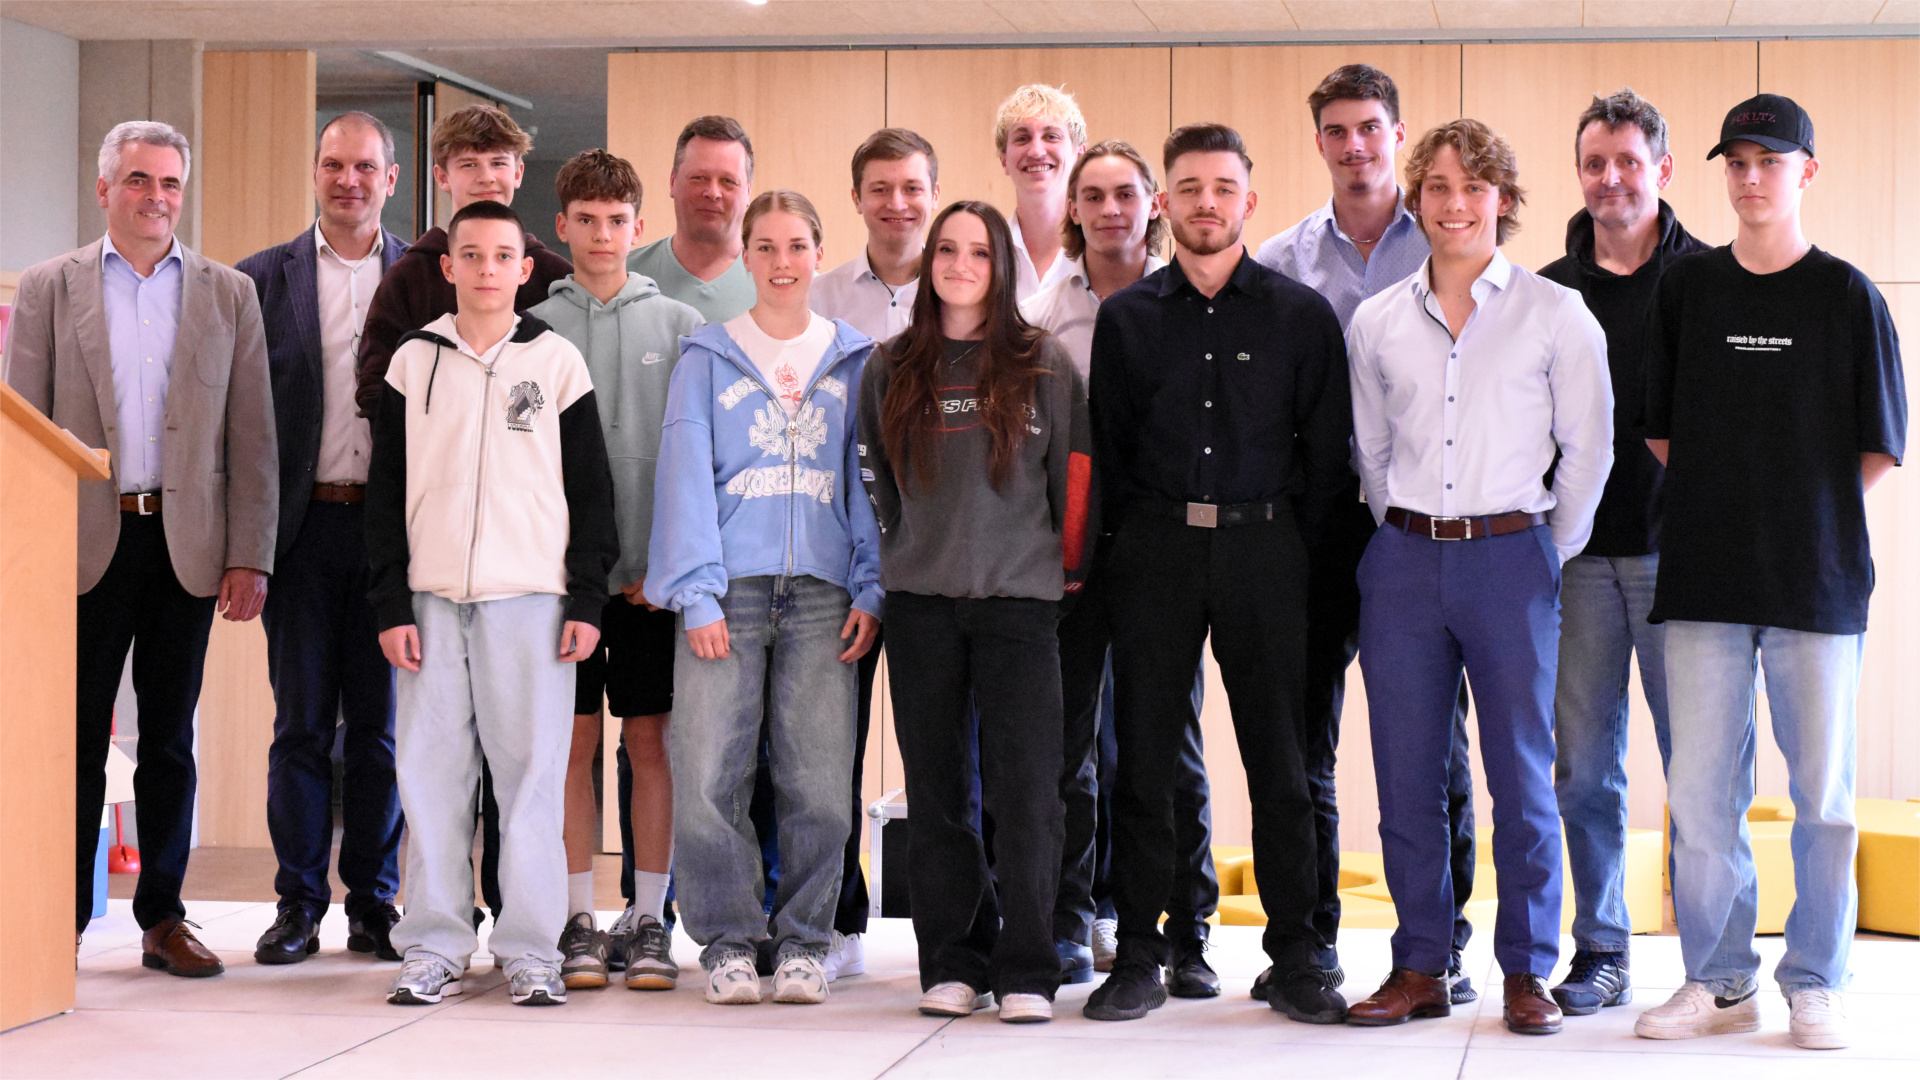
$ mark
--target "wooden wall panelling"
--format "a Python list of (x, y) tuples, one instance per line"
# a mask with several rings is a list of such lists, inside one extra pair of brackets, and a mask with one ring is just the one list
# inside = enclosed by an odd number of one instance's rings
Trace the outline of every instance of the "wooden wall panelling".
[(203, 173), (202, 253), (227, 265), (289, 238), (313, 221), (312, 158), (314, 149), (316, 78), (315, 54), (309, 51), (204, 52), (201, 144), (195, 148), (195, 171)]
[(674, 53), (615, 53), (608, 57), (608, 150), (634, 163), (643, 185), (644, 243), (674, 232), (673, 208), (667, 193), (675, 140), (687, 121), (714, 112), (731, 116), (744, 126), (755, 148), (754, 192), (785, 188), (799, 191), (813, 201), (823, 220), (824, 270), (857, 255), (865, 243), (864, 225), (852, 206), (849, 165), (853, 151), (870, 133), (886, 125), (886, 52), (852, 51)]
[(1730, 242), (1736, 221), (1726, 198), (1721, 163), (1706, 161), (1727, 109), (1756, 92), (1756, 44), (1737, 41), (1463, 45), (1462, 98), (1464, 115), (1485, 121), (1514, 146), (1527, 198), (1520, 212), (1522, 230), (1504, 246), (1509, 259), (1534, 271), (1564, 254), (1565, 222), (1583, 206), (1573, 146), (1574, 125), (1593, 97), (1630, 86), (1661, 110), (1668, 123), (1676, 175), (1664, 195), (1688, 231), (1712, 244)]
[(210, 634), (198, 711), (197, 754), (199, 781), (197, 800), (198, 844), (210, 847), (270, 847), (266, 816), (268, 754), (276, 710), (268, 677), (266, 638), (260, 619), (238, 624), (216, 616)]
[[(1330, 195), (1329, 175), (1313, 144), (1314, 123), (1306, 102), (1310, 92), (1329, 73), (1345, 63), (1369, 63), (1388, 73), (1396, 82), (1410, 142), (1425, 130), (1460, 115), (1460, 45), (1344, 45), (1326, 46), (1193, 47), (1172, 49), (1172, 124), (1219, 121), (1239, 129), (1255, 164), (1252, 185), (1261, 198), (1244, 234), (1251, 248), (1324, 205)], [(1397, 172), (1404, 176), (1404, 151)], [(1158, 149), (1149, 156), (1159, 166)]]
[(941, 203), (979, 198), (1011, 214), (1014, 191), (997, 158), (992, 130), (999, 104), (1017, 87), (1035, 82), (1058, 86), (1074, 95), (1086, 119), (1089, 142), (1118, 138), (1129, 141), (1158, 167), (1161, 146), (1169, 129), (1169, 49), (1141, 47), (949, 50), (900, 50), (887, 53), (887, 116), (889, 125), (911, 128), (932, 142), (941, 160)]
[(1770, 41), (1759, 43), (1759, 84), (1761, 91), (1788, 95), (1808, 111), (1814, 123), (1816, 149), (1823, 168), (1803, 200), (1803, 222), (1809, 240), (1857, 266), (1876, 282), (1920, 282), (1920, 146), (1913, 137), (1913, 106), (1920, 101), (1920, 38), (1876, 40)]
[[(1920, 564), (1914, 557), (1920, 543), (1920, 464), (1913, 455), (1920, 442), (1909, 428), (1906, 465), (1887, 474), (1866, 497), (1869, 527), (1875, 561), (1876, 579), (1863, 658), (1859, 704), (1858, 789), (1860, 796), (1905, 799), (1920, 795), (1920, 725), (1914, 724), (1915, 703), (1920, 701), (1920, 633)], [(1920, 283), (1880, 284), (1900, 332), (1910, 412), (1920, 401)], [(1906, 244), (1920, 239), (1909, 235)]]

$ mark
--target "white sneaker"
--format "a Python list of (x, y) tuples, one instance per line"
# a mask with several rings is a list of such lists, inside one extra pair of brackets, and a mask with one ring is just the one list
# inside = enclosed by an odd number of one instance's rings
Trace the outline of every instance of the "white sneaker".
[(861, 975), (865, 972), (863, 934), (844, 935), (837, 931), (833, 931), (828, 952), (823, 963), (827, 981), (832, 982), (839, 978)]
[(445, 964), (431, 957), (419, 957), (406, 960), (390, 986), (386, 999), (393, 1004), (406, 1005), (439, 1003), (444, 997), (460, 995), (463, 991), (461, 977), (451, 972)]
[(1094, 970), (1101, 972), (1111, 972), (1117, 953), (1117, 920), (1104, 918), (1095, 920), (1093, 924), (1091, 946), (1094, 958)]
[(773, 1001), (781, 1003), (818, 1004), (825, 1002), (829, 995), (828, 978), (820, 960), (805, 954), (791, 955), (781, 962), (773, 977), (774, 990)]
[(749, 955), (732, 955), (724, 958), (715, 966), (707, 971), (706, 1001), (723, 1005), (746, 1004), (757, 1004), (761, 997), (761, 987), (753, 957)]
[(1052, 1020), (1052, 1003), (1042, 995), (1030, 993), (1010, 993), (1000, 999), (999, 1018), (1004, 1023), (1042, 1023)]
[(1635, 1023), (1635, 1035), (1651, 1039), (1687, 1039), (1709, 1035), (1756, 1031), (1760, 1025), (1757, 995), (1754, 991), (1735, 1001), (1717, 997), (1703, 985), (1695, 982), (1688, 982), (1666, 1002), (1640, 1014)]
[(1791, 1012), (1789, 1028), (1794, 1044), (1804, 1049), (1839, 1049), (1849, 1046), (1844, 997), (1840, 992), (1822, 988), (1796, 991), (1789, 996)]
[(924, 992), (918, 1006), (923, 1015), (964, 1017), (992, 1005), (993, 997), (990, 992), (976, 993), (973, 988), (962, 982), (950, 981), (937, 984)]

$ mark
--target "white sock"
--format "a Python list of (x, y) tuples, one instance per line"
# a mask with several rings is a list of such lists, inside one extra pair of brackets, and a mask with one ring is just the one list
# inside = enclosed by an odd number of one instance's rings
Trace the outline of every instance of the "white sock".
[(592, 919), (594, 910), (594, 889), (593, 870), (590, 870), (568, 874), (569, 921), (578, 914), (585, 913)]
[(635, 908), (640, 915), (649, 915), (657, 921), (663, 921), (664, 904), (670, 881), (670, 874), (654, 873), (636, 870), (634, 874)]

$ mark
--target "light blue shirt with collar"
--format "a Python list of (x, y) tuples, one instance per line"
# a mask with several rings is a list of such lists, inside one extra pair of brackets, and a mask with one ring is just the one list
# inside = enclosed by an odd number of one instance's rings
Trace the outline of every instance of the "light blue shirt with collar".
[(143, 278), (115, 248), (109, 234), (102, 240), (103, 306), (108, 329), (119, 452), (115, 464), (121, 493), (160, 491), (162, 484), (162, 443), (166, 400), (181, 307), (183, 268), (182, 248), (177, 238), (150, 276)]
[(1362, 258), (1355, 241), (1342, 232), (1336, 220), (1332, 199), (1300, 222), (1262, 243), (1255, 256), (1256, 261), (1317, 291), (1331, 304), (1344, 330), (1361, 302), (1415, 272), (1429, 254), (1429, 246), (1416, 217), (1405, 207), (1404, 194), (1397, 191), (1396, 216), (1376, 242), (1369, 258)]
[[(1490, 263), (1470, 287), (1475, 306), (1455, 341), (1423, 263), (1404, 283), (1361, 302), (1347, 331), (1357, 464), (1368, 504), (1378, 522), (1392, 506), (1436, 517), (1474, 517), (1515, 512), (1544, 512), (1563, 563), (1585, 547), (1613, 459), (1613, 399), (1605, 335), (1578, 293), (1511, 264), (1497, 248)], [(1542, 482), (1558, 451), (1561, 456), (1550, 489)]]

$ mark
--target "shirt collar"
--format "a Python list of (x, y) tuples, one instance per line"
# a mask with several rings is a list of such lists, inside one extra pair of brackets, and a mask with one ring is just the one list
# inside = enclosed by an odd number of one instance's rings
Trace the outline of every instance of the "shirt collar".
[[(1091, 291), (1091, 285), (1085, 269), (1085, 261), (1084, 256), (1078, 259), (1070, 260), (1069, 263), (1073, 268), (1068, 278), (1079, 287)], [(1168, 261), (1148, 252), (1143, 276), (1149, 275), (1166, 266)]]
[[(183, 249), (176, 234), (172, 239), (169, 251), (155, 266), (155, 274), (170, 260), (183, 266)], [(131, 264), (114, 246), (109, 233), (103, 234), (103, 264), (107, 256), (118, 259), (132, 269)]]
[[(1495, 290), (1504, 291), (1510, 283), (1514, 268), (1500, 248), (1496, 247), (1492, 260), (1471, 286), (1470, 291), (1476, 301), (1484, 300), (1489, 292)], [(1411, 279), (1415, 295), (1422, 301), (1433, 292), (1430, 282), (1432, 256), (1430, 254), (1422, 263), (1418, 272)]]
[(350, 266), (358, 265), (381, 254), (384, 248), (384, 229), (377, 230), (373, 245), (367, 255), (358, 260), (346, 258), (333, 249), (321, 229), (317, 218), (313, 229), (317, 254), (331, 254), (337, 260)]
[[(1242, 243), (1240, 250), (1240, 259), (1222, 289), (1232, 288), (1244, 293), (1250, 292), (1258, 271), (1257, 263)], [(1192, 287), (1176, 257), (1166, 263), (1167, 273), (1161, 283), (1158, 295), (1165, 298), (1183, 287)]]
[[(1404, 191), (1396, 186), (1395, 215), (1376, 243), (1384, 240), (1386, 236), (1410, 223), (1417, 227), (1417, 221), (1405, 203)], [(1345, 234), (1338, 224), (1331, 195), (1327, 202), (1313, 215), (1317, 222), (1322, 223), (1326, 232), (1333, 237), (1352, 243), (1353, 239)]]

